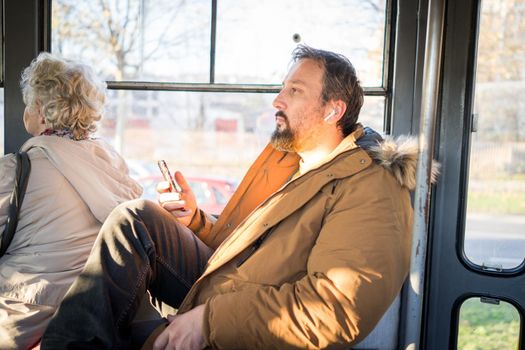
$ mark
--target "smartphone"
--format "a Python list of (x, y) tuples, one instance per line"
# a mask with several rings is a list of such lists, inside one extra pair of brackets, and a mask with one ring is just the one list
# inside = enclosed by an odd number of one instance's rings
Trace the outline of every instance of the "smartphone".
[(158, 163), (159, 168), (163, 176), (164, 180), (170, 183), (171, 191), (180, 192), (181, 192), (181, 190), (177, 183), (175, 181), (171, 174), (169, 169), (165, 161), (163, 160), (159, 160)]

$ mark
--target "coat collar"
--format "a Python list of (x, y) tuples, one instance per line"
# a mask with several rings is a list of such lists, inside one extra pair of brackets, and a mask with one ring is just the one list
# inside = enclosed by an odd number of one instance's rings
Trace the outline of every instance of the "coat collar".
[(314, 196), (318, 193), (321, 188), (331, 181), (351, 176), (364, 170), (372, 164), (372, 160), (365, 151), (357, 147), (355, 141), (359, 138), (359, 134), (351, 134), (345, 140), (347, 145), (338, 154), (334, 154), (328, 161), (287, 183), (257, 207), (229, 236), (217, 249), (210, 259), (206, 270), (199, 280), (210, 274), (228, 262), (252, 244), (257, 238), (304, 205)]

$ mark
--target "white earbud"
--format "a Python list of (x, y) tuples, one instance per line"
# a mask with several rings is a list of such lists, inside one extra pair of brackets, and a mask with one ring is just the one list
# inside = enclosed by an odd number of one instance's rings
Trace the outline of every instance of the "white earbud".
[(333, 117), (337, 112), (337, 109), (333, 109), (329, 114), (325, 116), (324, 121), (327, 121), (325, 122), (329, 121), (329, 119)]

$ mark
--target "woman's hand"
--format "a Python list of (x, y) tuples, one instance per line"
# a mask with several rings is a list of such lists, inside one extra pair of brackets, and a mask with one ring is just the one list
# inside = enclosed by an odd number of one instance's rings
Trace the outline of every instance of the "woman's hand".
[(188, 183), (180, 171), (176, 171), (174, 179), (181, 189), (181, 192), (176, 192), (176, 190), (171, 188), (169, 182), (165, 181), (160, 182), (157, 186), (157, 190), (160, 194), (159, 199), (159, 203), (163, 208), (171, 213), (183, 225), (188, 226), (196, 212), (198, 211), (196, 199)]

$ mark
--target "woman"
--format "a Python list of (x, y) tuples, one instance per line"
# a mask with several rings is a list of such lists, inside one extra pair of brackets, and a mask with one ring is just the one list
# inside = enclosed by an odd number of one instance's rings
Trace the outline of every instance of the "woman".
[[(47, 53), (42, 53), (23, 71), (21, 85), (26, 106), (23, 118), (26, 130), (34, 136), (23, 145), (21, 150), (28, 152), (31, 162), (31, 171), (26, 193), (20, 213), (17, 230), (6, 253), (0, 260), (0, 349), (27, 349), (38, 342), (56, 308), (67, 290), (84, 265), (101, 225), (111, 210), (121, 202), (139, 197), (142, 192), (141, 187), (128, 176), (128, 170), (124, 160), (107, 143), (92, 137), (97, 122), (101, 119), (105, 101), (105, 85), (95, 77), (87, 66), (62, 59)], [(0, 235), (4, 232), (10, 195), (14, 186), (16, 159), (11, 153), (0, 159)]]

